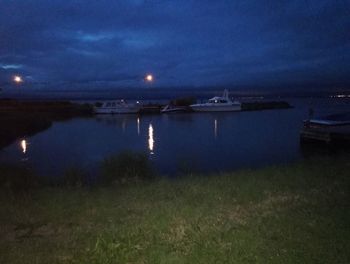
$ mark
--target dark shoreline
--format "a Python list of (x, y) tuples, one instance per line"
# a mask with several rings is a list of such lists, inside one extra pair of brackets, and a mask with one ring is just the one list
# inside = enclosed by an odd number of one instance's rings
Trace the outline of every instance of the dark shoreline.
[(2, 124), (0, 130), (0, 149), (1, 149), (9, 145), (17, 139), (27, 136), (31, 136), (39, 132), (43, 131), (47, 129), (52, 126), (52, 121), (47, 116), (28, 113), (23, 114), (13, 113), (0, 113), (0, 121)]
[(75, 104), (67, 101), (43, 101), (39, 102), (35, 101), (25, 101), (9, 99), (2, 99), (0, 102), (0, 120), (1, 124), (0, 129), (0, 149), (1, 149), (9, 145), (15, 140), (23, 137), (30, 136), (47, 129), (51, 126), (53, 121), (61, 121), (80, 116), (90, 116), (92, 113), (92, 107), (88, 105)]

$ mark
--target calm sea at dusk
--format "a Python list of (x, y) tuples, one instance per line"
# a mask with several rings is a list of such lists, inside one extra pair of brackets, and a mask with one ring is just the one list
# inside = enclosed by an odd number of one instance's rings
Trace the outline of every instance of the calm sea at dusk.
[(299, 133), (302, 126), (302, 121), (308, 117), (309, 108), (313, 107), (316, 115), (350, 111), (349, 99), (330, 99), (284, 99), (292, 104), (295, 108), (275, 110), (221, 113), (194, 113), (151, 115), (100, 115), (89, 118), (75, 118), (67, 121), (55, 122), (50, 128), (31, 137), (22, 138), (0, 151), (0, 162), (24, 163), (32, 167), (39, 173), (45, 175), (61, 175), (68, 167), (77, 166), (82, 167), (91, 172), (95, 172), (103, 159), (123, 151), (133, 151), (146, 153), (157, 171), (164, 175), (172, 175), (191, 172), (207, 173), (221, 171), (226, 171), (245, 168), (254, 168), (293, 162), (304, 158), (307, 154), (301, 147), (299, 141)]

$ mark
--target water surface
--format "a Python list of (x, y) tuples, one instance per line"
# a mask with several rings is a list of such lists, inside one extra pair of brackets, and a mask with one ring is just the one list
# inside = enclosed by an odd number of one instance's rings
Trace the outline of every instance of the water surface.
[(226, 171), (243, 168), (254, 168), (276, 164), (287, 163), (302, 159), (304, 155), (299, 143), (299, 133), (302, 126), (302, 120), (307, 118), (309, 107), (313, 107), (316, 113), (322, 114), (349, 110), (349, 105), (347, 101), (315, 100), (291, 100), (295, 108), (291, 109), (225, 113), (194, 113), (151, 115), (107, 115), (88, 118), (77, 118), (61, 122), (56, 122), (47, 130), (28, 138), (22, 138), (0, 151), (0, 162), (12, 162), (25, 163), (34, 167), (40, 174), (49, 175), (60, 175), (67, 167), (80, 166), (92, 172), (96, 171), (102, 160), (109, 156), (126, 150), (145, 152), (159, 173), (171, 175), (187, 172), (206, 172)]

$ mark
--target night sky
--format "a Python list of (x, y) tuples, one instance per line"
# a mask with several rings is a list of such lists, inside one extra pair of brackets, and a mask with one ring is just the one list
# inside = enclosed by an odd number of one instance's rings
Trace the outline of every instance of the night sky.
[(289, 89), (294, 86), (309, 87), (325, 86), (330, 88), (336, 87), (349, 88), (350, 64), (350, 0), (266, 0), (194, 1), (190, 0), (170, 1), (122, 0), (115, 1), (105, 0), (94, 1), (32, 0), (0, 0), (0, 84), (9, 85), (13, 74), (21, 74), (26, 84), (36, 87), (66, 89), (72, 86), (99, 89), (110, 87), (147, 87), (143, 79), (148, 72), (155, 75), (154, 87), (228, 86), (233, 87), (278, 87), (278, 89)]

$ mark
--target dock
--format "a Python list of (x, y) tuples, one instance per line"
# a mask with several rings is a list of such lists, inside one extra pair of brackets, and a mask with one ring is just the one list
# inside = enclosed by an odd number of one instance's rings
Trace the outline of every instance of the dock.
[(304, 126), (300, 134), (300, 140), (303, 142), (317, 142), (324, 143), (330, 145), (350, 145), (350, 125), (342, 125), (338, 126)]

